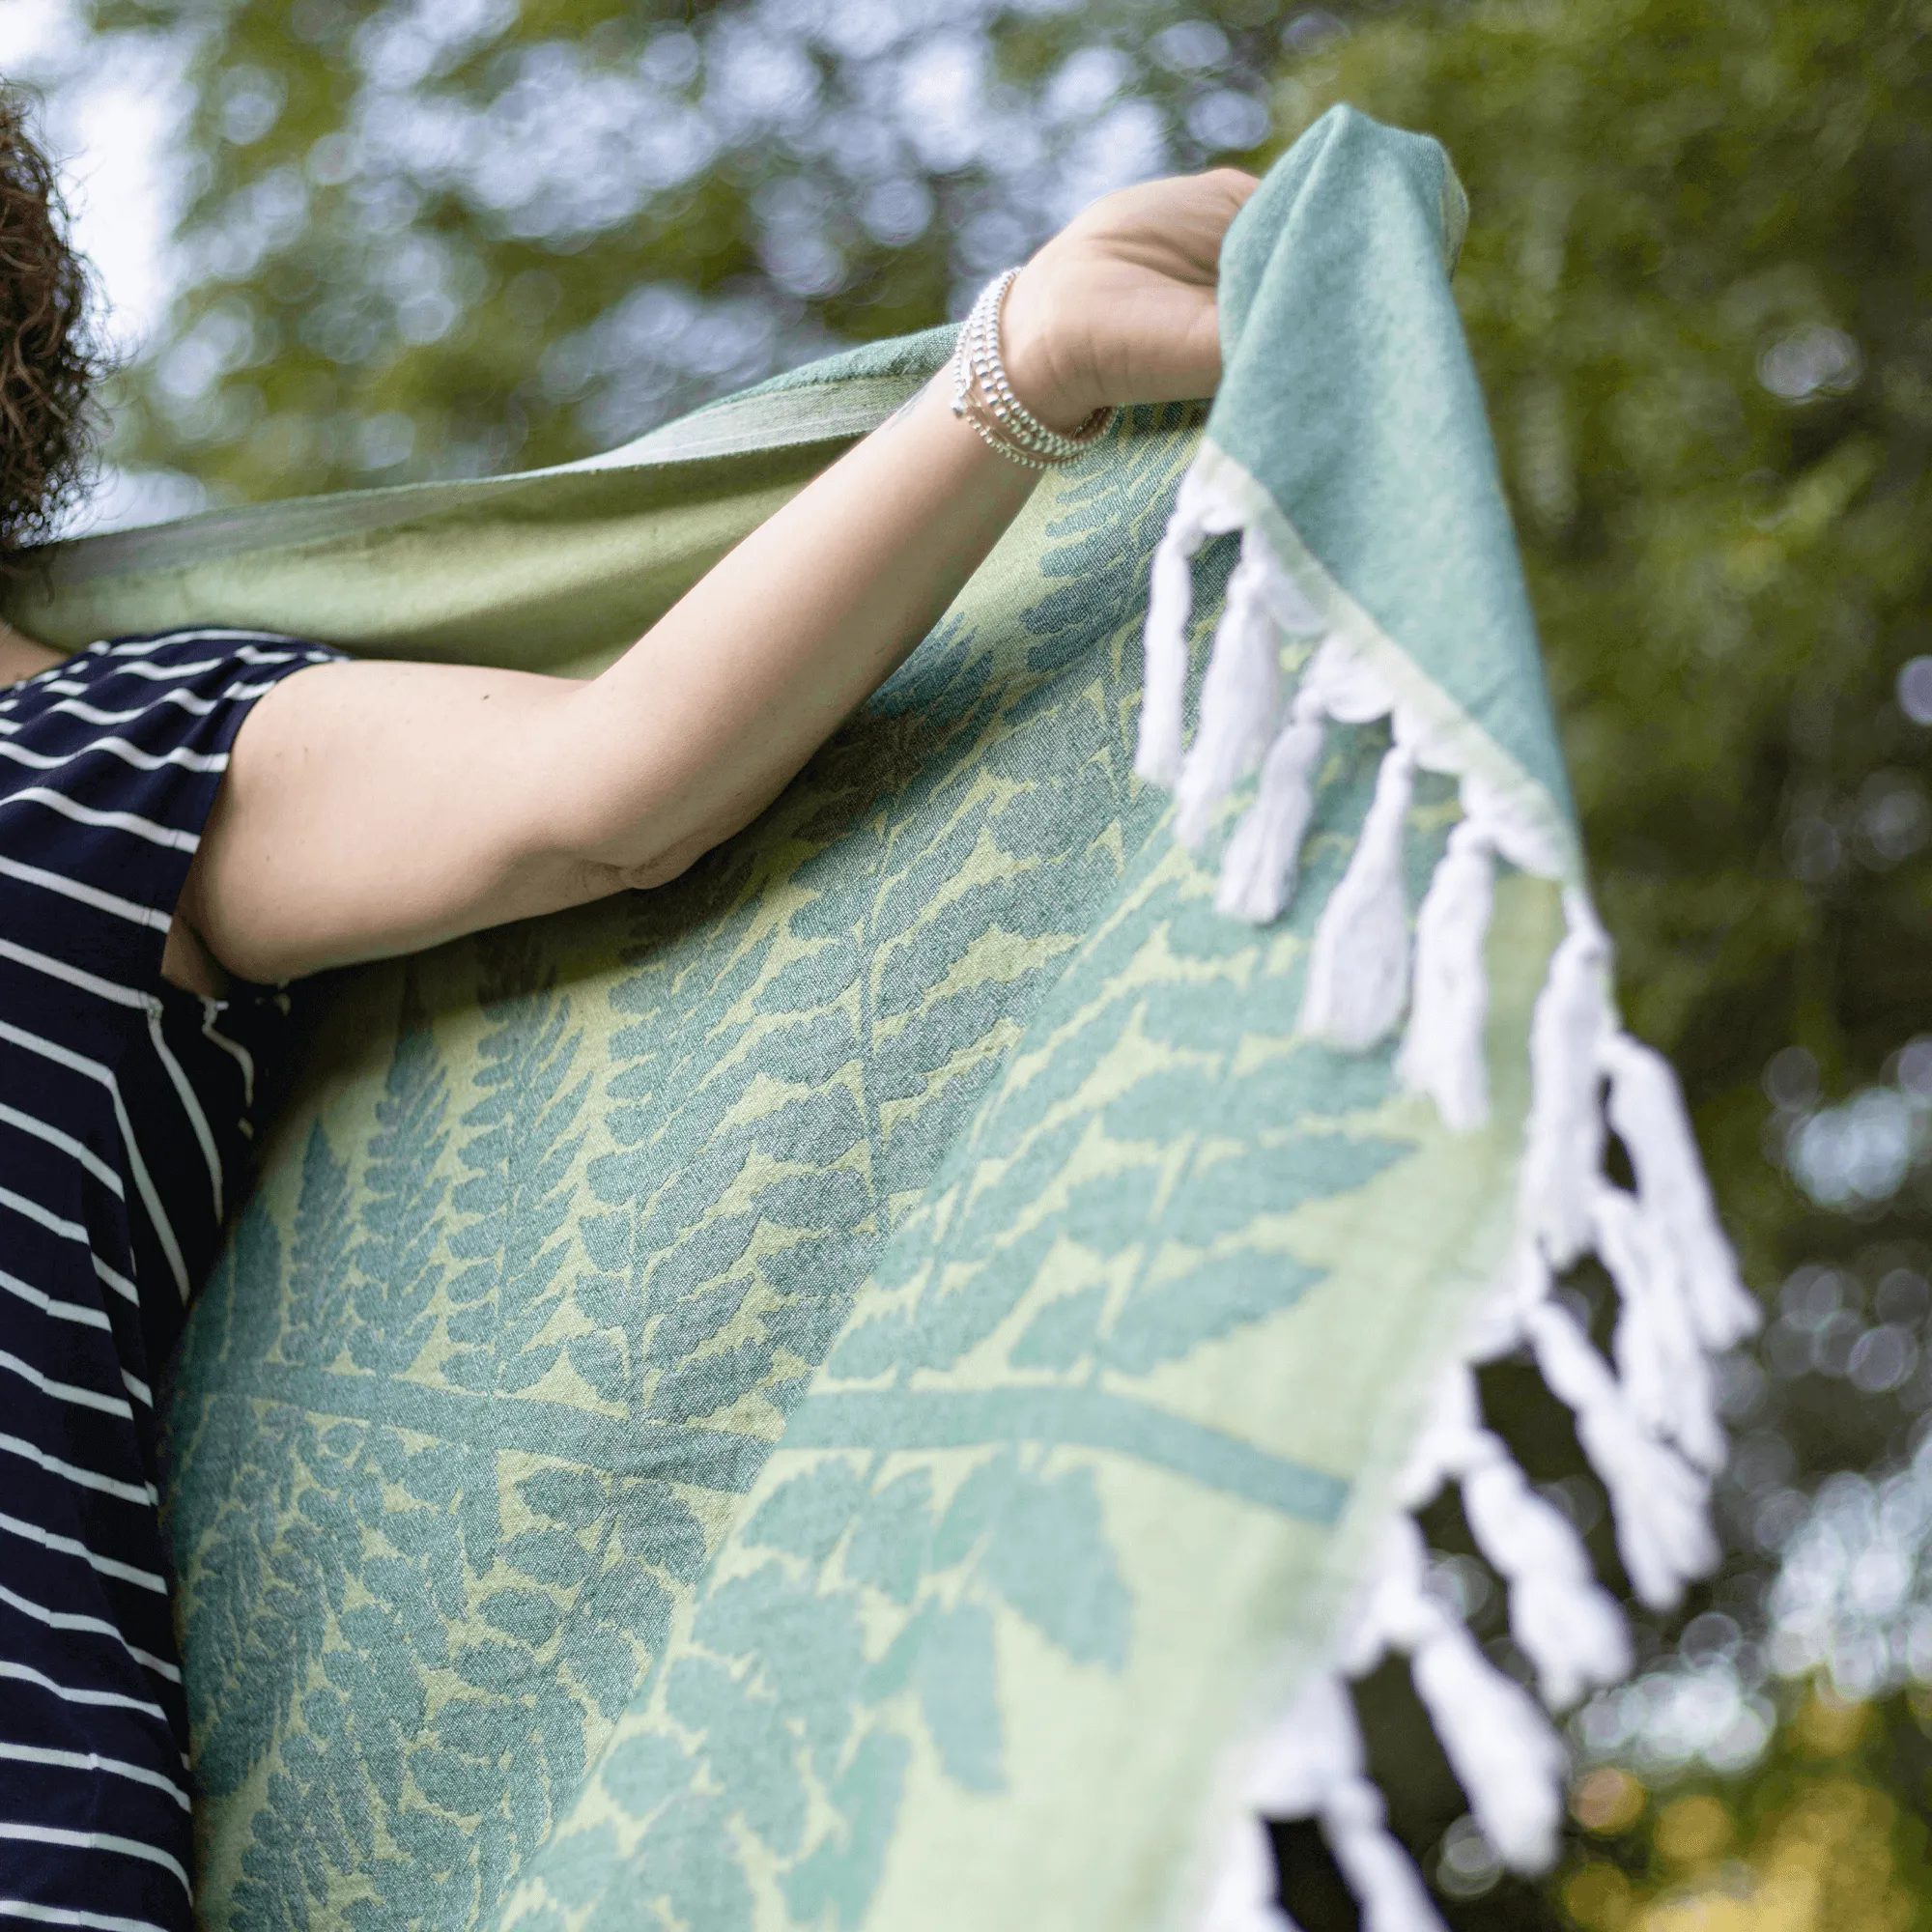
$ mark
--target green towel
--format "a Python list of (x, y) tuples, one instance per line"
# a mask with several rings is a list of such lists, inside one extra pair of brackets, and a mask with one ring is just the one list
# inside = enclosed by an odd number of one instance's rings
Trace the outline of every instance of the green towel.
[[(1051, 476), (938, 628), (762, 819), (673, 886), (316, 982), (298, 999), (298, 1068), (225, 1259), (192, 1315), (170, 1392), (167, 1493), (195, 1748), (205, 1922), (280, 1928), (1280, 1928), (1264, 1817), (1318, 1817), (1376, 1932), (1438, 1924), (1367, 1779), (1346, 1680), (1403, 1651), (1480, 1826), (1508, 1864), (1535, 1871), (1554, 1853), (1564, 1751), (1536, 1698), (1490, 1665), (1437, 1585), (1410, 1511), (1453, 1480), (1552, 1709), (1628, 1669), (1626, 1634), (1567, 1520), (1535, 1492), (1480, 1414), (1471, 1365), (1523, 1348), (1575, 1412), (1638, 1593), (1662, 1605), (1713, 1559), (1707, 1488), (1722, 1453), (1708, 1359), (1751, 1323), (1667, 1067), (1618, 1031), (1507, 514), (1448, 283), (1463, 200), (1439, 148), (1337, 109), (1282, 159), (1233, 227), (1223, 254), (1224, 384), (1213, 407), (1132, 410), (1093, 458)], [(950, 331), (814, 364), (585, 465), (242, 511), (65, 546), (7, 614), (51, 641), (208, 622), (284, 629), (372, 652), (584, 671), (606, 661), (737, 539), (941, 366)], [(1592, 1248), (1623, 1294), (1612, 1356), (1599, 1353), (1551, 1285)], [(1634, 1189), (1605, 1178), (1606, 1119), (1631, 1155)]]

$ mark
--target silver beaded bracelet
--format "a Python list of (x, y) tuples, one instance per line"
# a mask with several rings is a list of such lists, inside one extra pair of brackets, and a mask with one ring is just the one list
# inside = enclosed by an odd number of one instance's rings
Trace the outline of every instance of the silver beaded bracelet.
[(995, 278), (980, 292), (961, 328), (953, 361), (954, 386), (952, 406), (954, 415), (970, 421), (990, 448), (1022, 467), (1037, 469), (1065, 466), (1090, 453), (1118, 417), (1118, 408), (1098, 408), (1071, 435), (1055, 431), (1029, 412), (1012, 390), (1001, 355), (1001, 315), (1006, 295), (1021, 270), (1013, 267)]

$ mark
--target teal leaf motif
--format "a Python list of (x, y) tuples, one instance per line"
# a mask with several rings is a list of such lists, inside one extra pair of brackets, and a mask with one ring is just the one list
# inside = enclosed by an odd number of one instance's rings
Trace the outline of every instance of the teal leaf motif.
[(1098, 1322), (1106, 1301), (1106, 1289), (1097, 1285), (1054, 1298), (1037, 1314), (1010, 1350), (1010, 1360), (1021, 1368), (1070, 1369), (1093, 1349)]
[(497, 1766), (431, 1745), (412, 1754), (409, 1769), (418, 1787), (433, 1804), (463, 1817), (478, 1817), (495, 1810), (500, 1779)]
[(285, 1302), (289, 1318), (278, 1346), (284, 1359), (304, 1365), (327, 1366), (340, 1346), (350, 1293), (350, 1254), (352, 1232), (348, 1165), (337, 1157), (319, 1121), (312, 1126), (305, 1148), (290, 1254), (290, 1274)]
[[(299, 1688), (319, 1658), (328, 1609), (341, 1605), (350, 1565), (325, 1511), (303, 1499), (299, 1518), (283, 1525), (299, 1471), (336, 1463), (308, 1420), (293, 1408), (274, 1407), (244, 1432), (239, 1405), (222, 1405), (191, 1452), (202, 1466), (217, 1465), (220, 1502), (192, 1545), (185, 1542), (186, 1521), (175, 1522), (178, 1559), (198, 1558), (196, 1588), (184, 1609), (188, 1629), (186, 1691), (197, 1739), (197, 1774), (208, 1791), (237, 1790), (287, 1721)], [(250, 1284), (267, 1309), (281, 1301), (290, 1312), (278, 1337), (252, 1326), (251, 1336), (300, 1362), (325, 1358), (331, 1345), (325, 1339), (344, 1309), (348, 1284), (347, 1170), (318, 1123), (305, 1142), (285, 1295), (282, 1253), (271, 1227), (256, 1220), (247, 1258), (263, 1274)], [(275, 1550), (263, 1577), (258, 1570), (263, 1549)]]
[(645, 1820), (664, 1803), (688, 1789), (697, 1772), (696, 1762), (672, 1740), (657, 1733), (639, 1733), (617, 1743), (603, 1768), (603, 1786), (633, 1819)]
[(560, 1620), (554, 1601), (542, 1591), (525, 1588), (498, 1590), (483, 1600), (479, 1607), (484, 1620), (512, 1637), (539, 1649), (555, 1635)]
[(575, 1370), (602, 1400), (612, 1405), (623, 1403), (628, 1387), (628, 1368), (622, 1349), (609, 1336), (594, 1333), (572, 1337), (567, 1346), (567, 1353)]
[(1017, 1612), (1076, 1662), (1102, 1663), (1118, 1670), (1125, 1665), (1131, 1601), (1116, 1567), (1092, 1472), (1082, 1467), (1052, 1478), (1024, 1469), (1010, 1451), (991, 1458), (962, 1483), (932, 1539), (935, 1563), (948, 1568), (977, 1551), (976, 1569)]
[(522, 1501), (533, 1512), (577, 1530), (586, 1529), (600, 1520), (608, 1500), (608, 1487), (590, 1470), (574, 1467), (554, 1467), (538, 1471), (517, 1485)]
[(1021, 1479), (1016, 1457), (1009, 1451), (996, 1454), (979, 1465), (960, 1483), (932, 1537), (932, 1562), (936, 1568), (949, 1569), (961, 1565), (982, 1541), (1009, 1503)]
[[(622, 1861), (615, 1831), (608, 1822), (600, 1822), (588, 1831), (572, 1834), (569, 1841), (569, 1857), (548, 1888), (561, 1906), (575, 1911), (595, 1902), (617, 1877)], [(565, 1923), (559, 1915), (550, 1932), (565, 1932)], [(528, 1918), (519, 1919), (520, 1926), (531, 1926), (536, 1921)]]
[[(749, 1435), (764, 1441), (833, 1345), (868, 1267), (917, 1309), (867, 1324), (840, 1349), (840, 1372), (874, 1377), (980, 1342), (1006, 1320), (1042, 1257), (1019, 1243), (986, 1265), (1034, 1182), (1019, 1173), (983, 1219), (933, 1212), (1006, 1060), (1012, 1028), (1034, 1020), (1084, 938), (1165, 809), (1131, 778), (1133, 639), (1149, 552), (1187, 451), (1177, 438), (1062, 491), (1047, 571), (1057, 583), (1016, 628), (950, 618), (753, 831), (669, 887), (608, 913), (634, 940), (622, 965), (559, 984), (547, 925), (465, 942), (483, 982), (483, 1037), (453, 1083), (412, 985), (365, 1143), (310, 1142), (286, 1257), (265, 1215), (238, 1230), (236, 1291), (187, 1346), (354, 1379), (358, 1401), (434, 1356), (451, 1408), (502, 1414), (521, 1393), (603, 1405), (656, 1428), (719, 1416), (693, 1442), (739, 1429), (746, 1397), (770, 1406)], [(175, 1531), (208, 1636), (207, 1738), (236, 1789), (280, 1746), (243, 1859), (241, 1924), (303, 1929), (317, 1901), (362, 1932), (485, 1923), (582, 1777), (586, 1713), (617, 1718), (668, 1638), (675, 1591), (697, 1587), (692, 1642), (660, 1692), (696, 1744), (634, 1737), (601, 1774), (643, 1834), (620, 1877), (613, 1833), (570, 1833), (585, 1880), (549, 1879), (582, 1932), (744, 1932), (753, 1914), (740, 1853), (778, 1862), (779, 1894), (813, 1932), (860, 1923), (880, 1879), (918, 1724), (962, 1790), (998, 1789), (1002, 1745), (995, 1642), (1003, 1603), (1074, 1656), (1103, 1663), (1124, 1652), (1127, 1614), (1090, 1476), (1045, 1476), (1003, 1452), (972, 1508), (935, 1513), (923, 1473), (873, 1486), (849, 1460), (814, 1507), (774, 1494), (736, 1559), (707, 1584), (704, 1528), (661, 1481), (587, 1468), (521, 1466), (506, 1535), (491, 1448), (251, 1406), (230, 1393), (179, 1410), (180, 1453), (206, 1473)], [(261, 1682), (249, 1645), (288, 1675), (283, 1711), (231, 1719), (234, 1687)], [(1236, 1232), (1172, 1226), (1132, 1233), (1145, 1252), (1222, 1254)], [(972, 1294), (943, 1307), (920, 1275), (940, 1226)], [(1076, 1085), (1127, 1011), (1111, 997), (1067, 1055)], [(1122, 1350), (1170, 1346), (1178, 1317), (1151, 1312), (1146, 1341), (1124, 1326), (1137, 1284), (1113, 1329)], [(1190, 1012), (1162, 1013), (1171, 1042), (1212, 1060)], [(595, 1068), (601, 1151), (577, 1186)], [(1035, 1175), (1065, 1163), (1066, 1144), (1043, 1138)], [(1068, 1586), (1040, 1598), (1041, 1549)], [(1132, 1095), (1107, 1130), (1135, 1136)], [(911, 1261), (881, 1254), (895, 1220)], [(417, 1688), (447, 1671), (430, 1718)], [(756, 1463), (733, 1446), (732, 1489)]]
[(776, 1548), (818, 1564), (829, 1555), (867, 1502), (867, 1487), (855, 1464), (846, 1460), (827, 1460), (805, 1473), (782, 1482), (759, 1507), (742, 1533), (747, 1544)]
[(630, 1700), (637, 1679), (637, 1657), (623, 1631), (628, 1630), (654, 1652), (660, 1651), (670, 1621), (670, 1601), (661, 1588), (654, 1586), (657, 1602), (617, 1628), (590, 1622), (576, 1623), (566, 1634), (558, 1657), (607, 1719), (616, 1719)]
[(781, 1885), (793, 1920), (808, 1924), (815, 1923), (829, 1911), (839, 1928), (855, 1928), (860, 1924), (878, 1884), (899, 1805), (911, 1747), (901, 1736), (875, 1730), (865, 1737), (830, 1795), (844, 1820), (844, 1830), (833, 1833), (786, 1874)]
[(501, 1742), (495, 1706), (480, 1698), (460, 1695), (445, 1701), (430, 1723), (430, 1734), (450, 1749), (476, 1758), (489, 1759), (500, 1749)]
[(865, 1675), (865, 1647), (855, 1593), (821, 1594), (813, 1584), (793, 1581), (779, 1564), (767, 1564), (746, 1576), (732, 1578), (712, 1592), (695, 1619), (694, 1635), (698, 1643), (721, 1656), (757, 1659), (759, 1675), (786, 1716), (799, 1721), (820, 1777), (826, 1777), (850, 1730), (854, 1696)]
[(913, 1331), (910, 1312), (894, 1310), (856, 1324), (839, 1342), (828, 1360), (832, 1373), (844, 1379), (870, 1379), (899, 1366), (908, 1359)]
[(587, 1921), (586, 1932), (635, 1932), (638, 1905), (662, 1897), (668, 1903), (673, 1923), (706, 1932), (748, 1932), (753, 1923), (753, 1896), (730, 1837), (727, 1803), (714, 1796), (686, 1792), (673, 1799), (655, 1818), (635, 1851), (624, 1882), (611, 1890)]
[(798, 1747), (775, 1699), (753, 1692), (710, 1660), (687, 1659), (674, 1667), (666, 1685), (667, 1709), (687, 1729), (701, 1734), (704, 1755), (745, 1822), (775, 1853), (787, 1858), (797, 1851), (806, 1822), (807, 1797), (795, 1764)]
[(652, 1480), (632, 1480), (624, 1485), (617, 1518), (625, 1551), (679, 1581), (695, 1581), (707, 1555), (703, 1531), (696, 1517), (668, 1486)]
[(927, 1471), (918, 1468), (899, 1477), (867, 1499), (864, 1512), (843, 1558), (843, 1573), (852, 1580), (873, 1586), (897, 1604), (910, 1605), (924, 1569), (932, 1539), (931, 1484)]
[(1197, 1347), (1279, 1312), (1323, 1276), (1324, 1270), (1301, 1264), (1287, 1255), (1249, 1251), (1205, 1261), (1170, 1283), (1138, 1291), (1114, 1323), (1099, 1352), (1105, 1365), (1137, 1376), (1191, 1353)]
[(449, 1284), (450, 1298), (472, 1305), (472, 1315), (449, 1321), (452, 1340), (484, 1345), (447, 1357), (444, 1374), (467, 1388), (515, 1393), (532, 1386), (555, 1364), (563, 1344), (537, 1339), (565, 1299), (559, 1277), (574, 1245), (568, 1227), (574, 1193), (568, 1175), (583, 1136), (577, 1123), (589, 1091), (588, 1077), (572, 1081), (583, 1035), (573, 1029), (571, 1001), (554, 988), (554, 973), (528, 930), (512, 928), (481, 937), (476, 945), (485, 973), (480, 1005), (494, 1023), (478, 1042), (475, 1082), (485, 1095), (462, 1115), (460, 1124), (471, 1130), (457, 1154), (469, 1175), (450, 1194), (450, 1206), (468, 1219), (446, 1236), (449, 1253), (469, 1264)]
[(398, 1040), (376, 1112), (378, 1131), (369, 1144), (359, 1219), (364, 1235), (350, 1256), (361, 1279), (353, 1297), (358, 1323), (349, 1337), (350, 1355), (359, 1369), (399, 1374), (412, 1363), (433, 1332), (432, 1303), (447, 1269), (434, 1255), (442, 1230), (441, 1212), (449, 1184), (436, 1170), (447, 1144), (448, 1084), (412, 972), (405, 975)]
[(1017, 1485), (1008, 1509), (996, 1521), (980, 1565), (983, 1572), (1014, 1609), (1076, 1661), (1123, 1668), (1128, 1647), (1130, 1598), (1120, 1577), (1106, 1534), (1092, 1471), (1082, 1468), (1052, 1479), (1027, 1479)]
[(987, 1792), (1003, 1789), (1001, 1722), (992, 1617), (982, 1605), (968, 1600), (932, 1616), (925, 1625), (918, 1658), (918, 1685), (923, 1713), (947, 1775), (969, 1790)]

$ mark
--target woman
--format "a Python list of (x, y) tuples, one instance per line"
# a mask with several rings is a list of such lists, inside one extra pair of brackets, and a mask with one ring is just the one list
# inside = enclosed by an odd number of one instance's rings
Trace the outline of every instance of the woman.
[[(256, 1037), (274, 1013), (263, 986), (670, 879), (753, 818), (935, 622), (1032, 492), (1040, 461), (1070, 458), (1117, 404), (1209, 394), (1219, 374), (1214, 289), (1220, 240), (1254, 181), (1223, 171), (1132, 188), (1098, 202), (1037, 254), (989, 309), (983, 368), (934, 384), (731, 553), (608, 672), (585, 684), (511, 671), (360, 662), (289, 639), (212, 630), (96, 644), (68, 658), (0, 624), (0, 1919), (126, 1931), (190, 1922), (185, 1718), (155, 1499), (154, 1378), (217, 1243), (250, 1100)], [(88, 358), (78, 266), (20, 101), (0, 94), (0, 559), (44, 530), (77, 470)]]

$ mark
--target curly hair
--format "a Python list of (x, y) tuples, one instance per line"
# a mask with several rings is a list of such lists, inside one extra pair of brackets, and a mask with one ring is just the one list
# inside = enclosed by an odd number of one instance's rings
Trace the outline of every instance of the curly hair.
[(82, 493), (90, 473), (95, 423), (94, 395), (106, 356), (89, 323), (90, 270), (73, 247), (53, 164), (30, 131), (28, 96), (0, 82), (0, 582), (18, 570), (23, 549), (51, 535), (61, 515)]

